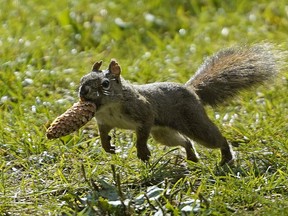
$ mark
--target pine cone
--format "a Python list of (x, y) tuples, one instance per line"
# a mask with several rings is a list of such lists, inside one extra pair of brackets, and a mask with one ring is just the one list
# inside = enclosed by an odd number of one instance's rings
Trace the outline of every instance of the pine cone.
[(80, 101), (76, 103), (65, 112), (54, 120), (46, 132), (47, 138), (50, 139), (58, 138), (69, 134), (79, 129), (94, 117), (96, 110), (96, 106), (94, 103), (88, 102)]

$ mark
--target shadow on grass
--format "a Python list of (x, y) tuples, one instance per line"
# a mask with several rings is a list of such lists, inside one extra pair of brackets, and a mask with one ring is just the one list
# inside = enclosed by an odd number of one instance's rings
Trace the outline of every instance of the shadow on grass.
[(261, 153), (256, 153), (256, 152), (248, 154), (245, 157), (236, 159), (234, 163), (230, 165), (225, 165), (221, 167), (220, 166), (216, 166), (213, 172), (214, 172), (215, 176), (227, 176), (227, 175), (236, 177), (237, 178), (246, 177), (248, 176), (257, 177), (269, 174), (273, 174), (274, 173), (279, 169), (280, 169), (286, 166), (285, 165), (282, 160), (277, 159), (277, 155), (263, 150), (263, 152)]
[[(197, 194), (195, 199), (184, 195), (188, 191), (193, 195), (199, 185), (198, 178), (192, 179), (191, 171), (186, 165), (185, 159), (178, 157), (168, 158), (170, 153), (176, 149), (172, 149), (150, 164), (146, 164), (145, 173), (128, 180), (123, 180), (121, 174), (117, 170), (115, 165), (111, 165), (111, 170), (113, 177), (113, 181), (103, 178), (95, 179), (86, 177), (85, 168), (82, 164), (82, 171), (87, 187), (78, 191), (69, 191), (63, 200), (66, 201), (64, 215), (79, 212), (89, 215), (125, 215), (166, 213), (176, 211), (181, 211), (189, 213), (199, 211), (201, 200), (205, 204), (205, 199), (201, 194)], [(197, 168), (194, 172), (200, 172)], [(174, 203), (177, 199), (177, 205)], [(184, 198), (182, 200), (182, 194)]]
[[(278, 164), (274, 154), (268, 154), (268, 152), (260, 154), (256, 152), (248, 154), (245, 153), (245, 157), (239, 157), (232, 165), (210, 167), (199, 163), (197, 164), (188, 162), (183, 158), (174, 154), (172, 158), (170, 153), (177, 149), (172, 149), (160, 156), (151, 163), (139, 168), (139, 175), (125, 178), (122, 173), (115, 165), (111, 164), (111, 171), (113, 178), (109, 179), (103, 177), (95, 179), (86, 177), (84, 164), (82, 167), (82, 172), (87, 186), (78, 190), (69, 191), (63, 200), (65, 201), (64, 215), (74, 213), (82, 213), (86, 215), (111, 215), (160, 214), (164, 215), (168, 213), (178, 212), (179, 214), (186, 215), (196, 214), (209, 208), (211, 202), (208, 195), (202, 193), (203, 187), (212, 187), (217, 182), (226, 182), (233, 185), (231, 182), (238, 179), (247, 179), (243, 182), (259, 177), (272, 176), (277, 169), (284, 164)], [(232, 212), (236, 211), (235, 209), (227, 207), (225, 211)]]

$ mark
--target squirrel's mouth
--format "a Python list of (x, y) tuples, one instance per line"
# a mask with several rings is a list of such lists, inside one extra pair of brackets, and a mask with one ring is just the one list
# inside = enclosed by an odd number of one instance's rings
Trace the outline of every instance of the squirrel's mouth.
[[(87, 99), (84, 97), (79, 96), (79, 101), (84, 102), (88, 102), (93, 103), (98, 107), (100, 107), (100, 102), (99, 104), (98, 100), (91, 100)], [(98, 109), (97, 110), (98, 112)]]
[(81, 102), (85, 102), (86, 101), (85, 98), (80, 96), (79, 99)]

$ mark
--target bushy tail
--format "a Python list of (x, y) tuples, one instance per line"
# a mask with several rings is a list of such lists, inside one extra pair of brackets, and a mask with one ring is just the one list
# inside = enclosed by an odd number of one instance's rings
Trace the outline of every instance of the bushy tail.
[(216, 105), (235, 95), (239, 90), (246, 89), (261, 83), (270, 79), (276, 75), (284, 64), (281, 51), (274, 50), (272, 44), (261, 44), (249, 47), (247, 46), (235, 48), (230, 48), (221, 51), (204, 61), (193, 77), (185, 84), (188, 86), (193, 87), (204, 104)]

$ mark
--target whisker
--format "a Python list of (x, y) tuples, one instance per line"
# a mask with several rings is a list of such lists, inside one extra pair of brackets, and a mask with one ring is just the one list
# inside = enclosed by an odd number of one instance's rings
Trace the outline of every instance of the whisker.
[(108, 96), (112, 94), (111, 93), (110, 91), (103, 91), (103, 94)]

